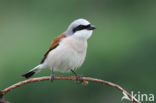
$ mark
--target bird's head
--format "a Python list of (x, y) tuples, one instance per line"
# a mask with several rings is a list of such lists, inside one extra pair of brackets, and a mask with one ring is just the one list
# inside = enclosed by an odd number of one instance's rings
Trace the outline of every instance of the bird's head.
[(66, 36), (74, 36), (81, 39), (89, 39), (92, 34), (92, 33), (95, 28), (95, 26), (91, 25), (91, 23), (85, 19), (78, 19), (72, 22), (64, 33)]

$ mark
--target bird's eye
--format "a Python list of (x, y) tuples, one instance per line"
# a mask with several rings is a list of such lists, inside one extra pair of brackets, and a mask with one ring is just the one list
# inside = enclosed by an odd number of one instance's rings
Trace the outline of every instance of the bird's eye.
[(80, 25), (74, 28), (73, 31), (74, 32), (85, 29), (88, 29), (90, 27), (90, 23), (89, 25)]

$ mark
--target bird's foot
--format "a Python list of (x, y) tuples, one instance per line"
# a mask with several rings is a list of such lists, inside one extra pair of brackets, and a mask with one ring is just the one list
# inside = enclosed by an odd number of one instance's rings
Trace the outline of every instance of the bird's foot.
[(83, 76), (79, 75), (77, 75), (76, 78), (76, 83), (83, 83), (84, 79), (83, 81)]
[(84, 79), (83, 81), (83, 76), (79, 75), (73, 70), (71, 68), (71, 72), (75, 75), (76, 79), (76, 82), (79, 83), (83, 83)]
[(54, 74), (50, 76), (50, 80), (52, 83), (55, 79), (55, 75)]
[(51, 70), (51, 74), (50, 79), (52, 83), (55, 79), (55, 75), (53, 69)]

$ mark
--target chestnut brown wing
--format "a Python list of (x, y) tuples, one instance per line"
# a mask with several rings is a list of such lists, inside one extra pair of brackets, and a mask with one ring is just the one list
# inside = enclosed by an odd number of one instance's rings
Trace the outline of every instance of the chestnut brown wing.
[(44, 62), (48, 55), (50, 51), (56, 48), (59, 44), (61, 40), (62, 39), (66, 37), (66, 35), (64, 34), (62, 34), (58, 36), (53, 40), (51, 45), (47, 52), (45, 54), (43, 58), (40, 63), (40, 64), (44, 63)]

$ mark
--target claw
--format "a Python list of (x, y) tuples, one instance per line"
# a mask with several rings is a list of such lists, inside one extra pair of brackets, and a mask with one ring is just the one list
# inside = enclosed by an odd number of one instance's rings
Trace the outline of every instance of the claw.
[(83, 83), (84, 79), (83, 81), (83, 76), (79, 75), (77, 75), (76, 78), (76, 82), (79, 83)]
[[(71, 70), (71, 72), (75, 75), (76, 79), (77, 84), (78, 83), (83, 83), (84, 79), (83, 81), (83, 76), (77, 74), (75, 71)], [(78, 81), (79, 81), (80, 82), (78, 82)]]

